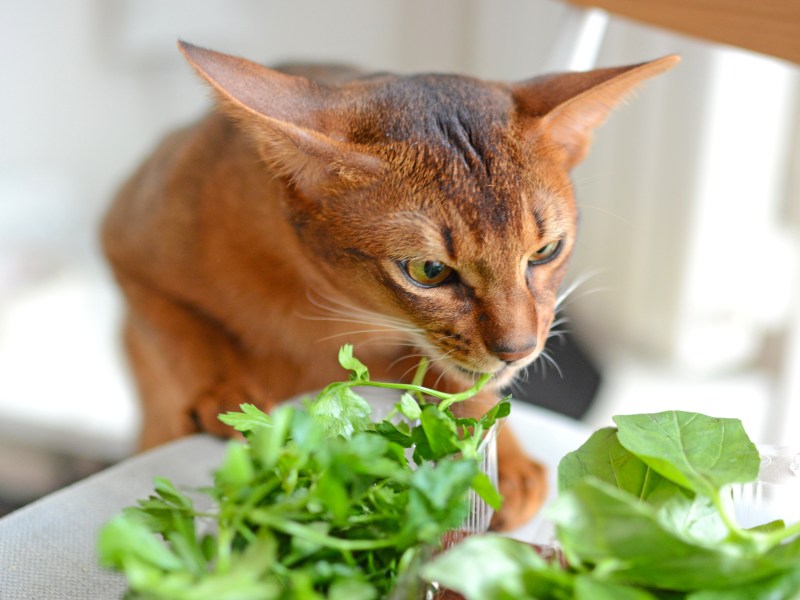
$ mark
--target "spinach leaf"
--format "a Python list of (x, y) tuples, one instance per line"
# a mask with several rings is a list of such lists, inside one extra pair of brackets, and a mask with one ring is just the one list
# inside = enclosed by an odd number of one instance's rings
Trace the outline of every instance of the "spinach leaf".
[(800, 597), (800, 569), (795, 568), (747, 585), (730, 588), (693, 592), (687, 596), (687, 600), (795, 600)]
[(575, 593), (574, 598), (577, 600), (657, 600), (658, 597), (645, 590), (622, 584), (618, 584), (600, 580), (584, 575), (578, 575), (575, 580)]
[[(552, 594), (557, 589), (569, 590), (571, 585), (563, 574), (549, 567), (535, 552), (531, 547), (507, 538), (495, 535), (471, 536), (422, 568), (422, 576), (431, 581), (436, 581), (444, 587), (462, 594), (470, 598), (497, 599), (530, 598), (539, 597), (544, 598), (559, 597)], [(525, 577), (531, 573), (549, 573), (553, 581), (533, 581), (537, 596), (532, 595)]]
[[(728, 484), (755, 479), (759, 463), (758, 453), (738, 421), (676, 411), (664, 413), (615, 417), (618, 427), (596, 431), (581, 447), (565, 456), (559, 465), (559, 496), (545, 514), (556, 523), (557, 540), (567, 562), (566, 568), (531, 557), (528, 546), (509, 540), (500, 543), (488, 536), (475, 537), (447, 552), (425, 568), (423, 575), (462, 592), (469, 600), (556, 598), (587, 600), (619, 599), (744, 600), (787, 600), (800, 598), (800, 522), (787, 526), (780, 520), (747, 530), (741, 530), (730, 515), (730, 499), (725, 497)], [(484, 567), (488, 558), (501, 566), (499, 577)]]
[(564, 493), (589, 476), (597, 478), (644, 501), (658, 504), (676, 494), (680, 488), (662, 476), (626, 448), (621, 445), (615, 428), (603, 428), (593, 433), (589, 439), (579, 448), (563, 457), (558, 466), (558, 480), (559, 492)]
[(678, 411), (670, 411), (655, 414), (618, 416), (613, 418), (618, 427), (618, 439), (622, 445), (661, 475), (690, 490), (713, 498), (724, 485), (752, 481), (757, 477), (760, 461), (758, 451), (746, 434), (740, 420), (709, 417), (701, 414)]

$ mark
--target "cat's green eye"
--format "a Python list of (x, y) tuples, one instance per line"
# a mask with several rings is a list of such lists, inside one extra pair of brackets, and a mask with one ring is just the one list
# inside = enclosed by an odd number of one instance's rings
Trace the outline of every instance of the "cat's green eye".
[(423, 287), (435, 287), (443, 284), (449, 281), (454, 275), (455, 271), (450, 267), (438, 261), (410, 260), (401, 263), (408, 277), (415, 283)]
[(536, 265), (545, 263), (556, 257), (560, 250), (562, 245), (561, 239), (557, 241), (551, 242), (541, 247), (532, 254), (529, 259), (529, 264)]

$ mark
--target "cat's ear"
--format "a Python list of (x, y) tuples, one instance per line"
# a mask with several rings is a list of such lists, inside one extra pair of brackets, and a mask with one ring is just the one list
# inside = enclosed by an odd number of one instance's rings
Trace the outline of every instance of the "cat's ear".
[(346, 111), (340, 110), (345, 104), (335, 89), (306, 78), (285, 74), (244, 59), (197, 47), (182, 41), (177, 44), (187, 60), (212, 87), (223, 110), (239, 122), (255, 139), (262, 157), (281, 174), (306, 191), (317, 191), (322, 188), (361, 185), (383, 170), (383, 162), (346, 140)]
[(622, 67), (598, 69), (585, 72), (560, 73), (542, 76), (512, 86), (515, 99), (528, 127), (538, 135), (544, 132), (546, 136), (565, 150), (569, 168), (579, 163), (585, 156), (590, 144), (593, 130), (604, 122), (613, 108), (619, 104), (642, 82), (674, 67), (680, 60), (679, 56), (671, 55), (650, 62)]

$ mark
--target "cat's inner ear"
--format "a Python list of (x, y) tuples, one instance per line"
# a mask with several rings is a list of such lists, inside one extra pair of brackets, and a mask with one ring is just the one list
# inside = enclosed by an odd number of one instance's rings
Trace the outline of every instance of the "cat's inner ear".
[(354, 186), (364, 184), (384, 169), (382, 160), (347, 140), (346, 110), (341, 110), (347, 101), (337, 90), (306, 78), (282, 73), (244, 59), (200, 48), (180, 41), (179, 48), (191, 65), (214, 89), (221, 107), (254, 137), (263, 158), (280, 174), (306, 190), (317, 191), (323, 187)]
[(551, 140), (564, 149), (569, 169), (583, 159), (588, 151), (593, 130), (604, 122), (612, 110), (618, 105), (642, 82), (674, 67), (681, 59), (673, 54), (650, 62), (630, 66), (546, 75), (516, 84), (512, 88), (515, 99), (528, 128), (537, 135), (543, 133)]

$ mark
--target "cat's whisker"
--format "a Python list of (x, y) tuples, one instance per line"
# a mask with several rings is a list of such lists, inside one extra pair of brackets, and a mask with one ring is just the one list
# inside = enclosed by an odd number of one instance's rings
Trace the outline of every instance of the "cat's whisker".
[[(555, 359), (551, 356), (547, 350), (543, 350), (539, 357), (553, 366), (558, 374), (563, 380), (564, 375), (562, 370)], [(544, 361), (542, 364), (546, 364)]]
[[(399, 363), (407, 360), (428, 358), (427, 355), (421, 352), (415, 352), (411, 353), (408, 353), (401, 356), (396, 359), (389, 364), (390, 369), (397, 365)], [(417, 369), (417, 365), (416, 364), (410, 367), (400, 375), (400, 379), (402, 380), (407, 376), (413, 371)]]
[(396, 330), (388, 330), (384, 328), (374, 328), (372, 329), (360, 329), (334, 334), (324, 337), (318, 339), (318, 341), (327, 341), (333, 339), (350, 336), (353, 336), (371, 333), (375, 333), (388, 334), (396, 332), (399, 333), (404, 333)]
[(375, 312), (337, 298), (328, 298), (316, 297), (310, 292), (306, 294), (309, 302), (324, 312), (336, 315), (356, 318), (371, 319), (379, 318), (381, 321), (402, 323), (402, 321), (388, 316), (384, 314)]
[(525, 392), (523, 384), (528, 382), (529, 375), (529, 371), (526, 369), (514, 377), (508, 386), (510, 390), (513, 398), (515, 390), (519, 396), (524, 396)]
[(323, 312), (333, 316), (321, 315), (300, 315), (310, 320), (340, 320), (344, 318), (365, 324), (387, 325), (396, 329), (408, 329), (413, 327), (405, 321), (382, 313), (378, 313), (350, 303), (338, 298), (323, 298), (309, 289), (306, 295), (308, 301)]

